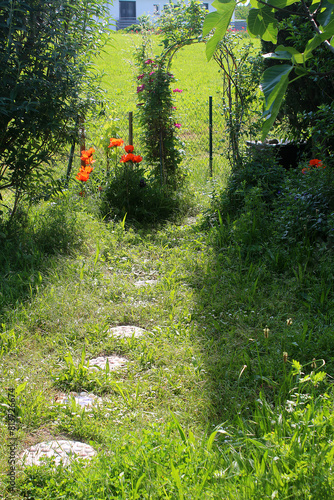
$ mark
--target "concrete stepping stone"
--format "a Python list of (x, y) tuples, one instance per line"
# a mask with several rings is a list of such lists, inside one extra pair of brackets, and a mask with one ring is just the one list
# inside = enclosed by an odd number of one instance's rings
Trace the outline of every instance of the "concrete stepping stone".
[(147, 279), (149, 280), (141, 280), (134, 282), (134, 285), (137, 287), (143, 287), (149, 285), (156, 285), (158, 282), (158, 280), (153, 280)]
[(92, 370), (98, 370), (98, 368), (104, 370), (108, 360), (110, 371), (119, 369), (120, 368), (124, 368), (125, 364), (129, 361), (126, 358), (117, 356), (102, 356), (89, 360), (89, 368)]
[(61, 404), (65, 405), (70, 403), (73, 397), (76, 403), (76, 404), (81, 406), (81, 408), (85, 408), (86, 410), (90, 410), (93, 406), (102, 403), (102, 398), (95, 395), (91, 393), (89, 394), (85, 392), (81, 392), (80, 394), (78, 393), (61, 394), (56, 396), (55, 400), (57, 404)]
[(137, 338), (142, 336), (145, 332), (145, 330), (139, 327), (135, 326), (125, 325), (126, 326), (121, 326), (113, 327), (108, 329), (109, 336), (120, 337), (133, 337)]
[(81, 442), (66, 440), (52, 440), (54, 441), (42, 442), (32, 446), (23, 451), (20, 457), (22, 464), (26, 466), (37, 465), (43, 465), (43, 458), (50, 458), (54, 459), (56, 465), (62, 464), (66, 466), (73, 460), (82, 458), (83, 459), (90, 459), (97, 453), (91, 446)]

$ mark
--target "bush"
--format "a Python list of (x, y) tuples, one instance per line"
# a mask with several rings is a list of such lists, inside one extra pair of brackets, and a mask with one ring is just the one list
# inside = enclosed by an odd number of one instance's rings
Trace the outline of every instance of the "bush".
[(98, 92), (95, 75), (91, 67), (91, 60), (98, 52), (103, 42), (103, 34), (108, 27), (101, 20), (106, 13), (106, 6), (99, 0), (74, 0), (69, 4), (59, 0), (48, 2), (37, 0), (27, 2), (20, 0), (15, 2), (4, 0), (0, 12), (0, 59), (2, 70), (2, 76), (0, 83), (0, 190), (11, 188), (16, 191), (16, 198), (26, 191), (28, 180), (31, 185), (31, 174), (39, 169), (42, 164), (50, 160), (61, 147), (78, 139), (78, 118), (97, 105), (98, 99)]
[(104, 216), (115, 216), (122, 219), (126, 216), (126, 220), (130, 220), (142, 223), (152, 223), (166, 220), (178, 211), (179, 207), (179, 200), (176, 195), (171, 193), (165, 186), (161, 186), (157, 180), (153, 178), (146, 178), (146, 173), (144, 169), (138, 165), (131, 168), (125, 165), (123, 169), (119, 169), (113, 177), (108, 180), (107, 185), (102, 195), (101, 211)]
[(304, 164), (304, 168), (297, 171), (292, 171), (287, 174), (285, 183), (279, 193), (279, 197), (275, 200), (272, 214), (273, 228), (277, 240), (290, 245), (306, 240), (311, 243), (318, 241), (331, 241), (334, 237), (333, 233), (334, 229), (334, 177), (332, 169), (328, 167), (324, 168), (310, 167)]
[(261, 190), (260, 199), (270, 208), (278, 194), (278, 193), (284, 182), (286, 172), (278, 163), (275, 156), (267, 151), (261, 150), (256, 150), (252, 152), (250, 150), (242, 161), (242, 166), (233, 170), (228, 180), (227, 188), (218, 196), (214, 200), (214, 207), (220, 211), (223, 220), (234, 219), (238, 217), (244, 209), (246, 200), (252, 190), (258, 186)]

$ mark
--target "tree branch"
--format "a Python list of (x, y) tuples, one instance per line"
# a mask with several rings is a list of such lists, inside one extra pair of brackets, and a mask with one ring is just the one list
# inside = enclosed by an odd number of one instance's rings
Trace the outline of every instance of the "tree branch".
[[(305, 0), (301, 0), (301, 2), (306, 13), (307, 17), (316, 33), (320, 35), (324, 33), (319, 29), (319, 28), (313, 16), (305, 2)], [(329, 40), (324, 40), (322, 43), (326, 46), (328, 50), (330, 50), (334, 55), (334, 47), (327, 41)]]

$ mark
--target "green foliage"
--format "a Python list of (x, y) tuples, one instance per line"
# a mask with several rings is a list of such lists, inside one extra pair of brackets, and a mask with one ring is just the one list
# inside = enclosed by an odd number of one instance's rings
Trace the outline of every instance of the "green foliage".
[(223, 113), (228, 131), (229, 136), (228, 155), (232, 168), (236, 168), (240, 166), (241, 158), (241, 147), (240, 142), (245, 136), (250, 137), (256, 135), (258, 127), (258, 118), (257, 114), (258, 104), (258, 88), (263, 65), (261, 56), (252, 43), (246, 44), (241, 43), (244, 37), (243, 35), (235, 32), (227, 32), (223, 40), (218, 45), (213, 57), (219, 66), (223, 77), (223, 86), (222, 90), (223, 100)]
[(232, 221), (236, 219), (244, 210), (246, 199), (255, 188), (260, 188), (260, 197), (267, 207), (271, 208), (284, 182), (286, 172), (278, 163), (274, 155), (264, 150), (249, 150), (244, 156), (240, 167), (233, 170), (228, 179), (227, 186), (221, 193), (221, 197), (216, 197), (214, 203), (216, 203), (224, 221), (228, 219)]
[(190, 3), (183, 0), (178, 0), (176, 3), (172, 2), (165, 5), (163, 10), (156, 24), (162, 35), (162, 41), (165, 52), (161, 54), (163, 59), (168, 58), (169, 65), (175, 52), (184, 46), (202, 41), (202, 28), (205, 16), (207, 12), (200, 1), (196, 0), (190, 0)]
[[(299, 74), (295, 69), (290, 72), (290, 82), (286, 90), (282, 108), (278, 118), (284, 113), (289, 125), (288, 134), (295, 140), (312, 140), (314, 147), (317, 143), (312, 136), (312, 128), (316, 123), (317, 118), (316, 111), (320, 105), (331, 105), (333, 98), (334, 83), (332, 72), (334, 65), (334, 58), (330, 57), (327, 48), (321, 45), (313, 50), (313, 57), (306, 60), (303, 65), (303, 70), (308, 73), (308, 78), (304, 79), (301, 86), (298, 78)], [(276, 17), (279, 22), (279, 30), (276, 44), (262, 42), (263, 50), (273, 57), (273, 52), (277, 53), (278, 59), (285, 57), (289, 63), (291, 56), (298, 57), (313, 34), (313, 27), (305, 22), (304, 18), (297, 15), (293, 15), (288, 12), (277, 12)], [(266, 66), (277, 64), (277, 60), (265, 59)], [(303, 7), (299, 6), (296, 11), (303, 14)], [(295, 13), (296, 6), (290, 8)], [(279, 69), (279, 65), (273, 68)]]
[[(301, 164), (298, 171), (289, 173), (279, 192), (279, 196), (275, 201), (272, 216), (274, 223), (273, 227), (274, 233), (278, 239), (290, 247), (299, 242), (307, 241), (311, 245), (318, 241), (333, 241), (334, 185), (334, 178), (332, 168), (327, 166), (324, 168), (308, 167)], [(304, 166), (304, 173), (301, 172), (301, 166)]]
[[(331, 409), (332, 393), (326, 380), (326, 374), (317, 368), (308, 373), (303, 372), (310, 366), (302, 366), (297, 361), (293, 361), (286, 377), (290, 392), (287, 402), (274, 408), (266, 401), (263, 394), (259, 397), (252, 427), (239, 420), (239, 428), (233, 431), (224, 429), (220, 444), (221, 452), (224, 460), (220, 478), (228, 484), (227, 488), (231, 495), (238, 494), (237, 498), (251, 498), (260, 497), (266, 499), (283, 497), (320, 498), (329, 499), (334, 493), (334, 484), (329, 469), (334, 450), (332, 440), (334, 429), (334, 421)], [(238, 478), (237, 484), (231, 477), (231, 470)], [(307, 365), (317, 365), (315, 361)]]
[[(201, 32), (205, 11), (200, 1), (191, 0), (188, 4), (183, 0), (166, 5), (157, 23), (159, 32), (162, 36), (163, 49), (158, 56), (151, 56), (151, 42), (148, 37), (148, 33), (144, 31), (142, 45), (137, 51), (137, 65), (141, 74), (137, 77), (140, 84), (137, 88), (139, 102), (140, 122), (144, 131), (143, 139), (146, 158), (153, 168), (156, 178), (160, 177), (160, 182), (174, 189), (182, 185), (184, 179), (179, 167), (183, 156), (182, 144), (176, 136), (176, 130), (183, 125), (176, 122), (174, 100), (171, 85), (175, 80), (174, 76), (169, 72), (172, 60), (177, 51), (187, 45), (202, 41)], [(182, 92), (182, 89), (173, 89), (174, 97), (176, 92)]]
[(107, 185), (102, 193), (101, 208), (102, 215), (109, 217), (116, 217), (120, 219), (126, 218), (127, 221), (142, 223), (154, 223), (164, 221), (168, 219), (179, 210), (180, 202), (179, 198), (152, 176), (148, 176), (144, 168), (137, 165), (131, 166), (125, 165), (118, 168), (116, 174), (111, 177), (107, 180)]
[[(264, 109), (263, 140), (265, 139), (277, 116), (289, 83), (288, 75), (294, 70), (296, 75), (295, 80), (305, 76), (310, 76), (310, 70), (304, 65), (308, 60), (314, 57), (314, 50), (321, 45), (326, 48), (327, 54), (333, 57), (334, 49), (329, 40), (334, 36), (334, 15), (331, 3), (327, 3), (324, 9), (309, 9), (308, 5), (300, 0), (280, 0), (272, 2), (259, 2), (255, 0), (251, 2), (252, 8), (249, 13), (247, 23), (248, 32), (254, 37), (260, 36), (263, 41), (277, 43), (278, 23), (275, 13), (295, 3), (294, 7), (301, 7), (298, 16), (302, 18), (302, 22), (309, 31), (309, 37), (304, 42), (300, 50), (282, 45), (278, 46), (275, 53), (266, 54), (268, 58), (281, 59), (288, 61), (283, 68), (277, 67), (266, 70), (263, 76), (263, 84), (267, 89)], [(206, 52), (208, 60), (212, 57), (220, 40), (224, 37), (237, 4), (234, 0), (225, 1), (221, 0), (215, 0), (212, 5), (218, 10), (208, 14), (203, 24), (203, 35), (206, 36), (212, 33), (206, 45)], [(270, 93), (267, 88), (271, 88)]]
[(175, 129), (181, 124), (176, 124), (173, 109), (174, 102), (171, 84), (175, 79), (173, 75), (167, 71), (164, 61), (158, 58), (155, 60), (148, 58), (147, 43), (144, 38), (143, 44), (137, 55), (139, 71), (137, 92), (139, 101), (140, 115), (140, 121), (143, 131), (143, 147), (146, 159), (154, 173), (156, 178), (160, 178), (160, 183), (175, 189), (183, 184), (183, 177), (179, 168), (182, 156), (181, 144), (176, 135)]
[(95, 107), (99, 98), (95, 75), (91, 67), (91, 59), (99, 50), (103, 41), (103, 34), (106, 30), (106, 25), (101, 21), (106, 12), (105, 3), (97, 0), (75, 0), (70, 6), (59, 0), (47, 3), (37, 0), (27, 3), (21, 0), (16, 2), (7, 1), (3, 2), (0, 17), (1, 32), (0, 43), (0, 59), (3, 70), (0, 86), (0, 189), (12, 188), (18, 195), (26, 189), (27, 181), (32, 182), (31, 173), (44, 162), (48, 162), (62, 146), (77, 139), (77, 118)]

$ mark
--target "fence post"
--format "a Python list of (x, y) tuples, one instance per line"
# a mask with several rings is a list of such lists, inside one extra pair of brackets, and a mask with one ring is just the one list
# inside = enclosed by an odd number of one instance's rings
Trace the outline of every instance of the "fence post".
[(133, 145), (133, 113), (131, 110), (129, 113), (129, 145)]
[(210, 176), (211, 178), (213, 174), (212, 163), (213, 158), (212, 143), (212, 96), (209, 96), (209, 166)]
[(66, 180), (65, 184), (66, 188), (68, 185), (71, 173), (73, 161), (75, 148), (76, 141), (74, 140), (73, 140), (70, 151), (69, 159), (68, 164), (66, 176)]
[[(81, 155), (83, 150), (84, 152), (86, 148), (85, 143), (85, 121), (84, 117), (80, 117), (79, 120), (80, 147), (80, 153)], [(81, 166), (85, 168), (86, 164), (84, 160), (81, 160)]]

